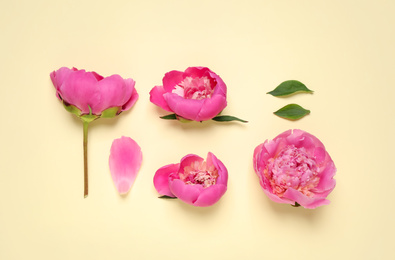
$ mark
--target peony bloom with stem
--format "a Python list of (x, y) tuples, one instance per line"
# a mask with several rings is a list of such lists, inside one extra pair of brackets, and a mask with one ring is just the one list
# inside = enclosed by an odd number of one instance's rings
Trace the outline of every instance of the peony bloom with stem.
[(279, 135), (272, 140), (267, 140), (255, 148), (253, 159), (254, 169), (259, 178), (261, 187), (266, 195), (274, 202), (290, 204), (294, 206), (302, 206), (305, 208), (315, 208), (319, 206), (326, 205), (330, 203), (326, 198), (334, 188), (336, 183), (333, 178), (335, 174), (336, 170), (334, 163), (320, 140), (314, 136), (304, 131), (295, 129), (296, 130), (289, 130)]
[(150, 101), (165, 110), (174, 113), (160, 118), (166, 119), (176, 119), (183, 122), (192, 121), (204, 121), (212, 119), (216, 121), (231, 121), (235, 120), (245, 122), (246, 121), (230, 116), (220, 116), (221, 111), (227, 106), (227, 87), (223, 80), (215, 73), (206, 67), (189, 67), (184, 72), (174, 70), (166, 73), (162, 81), (163, 85), (154, 87), (150, 92)]
[(88, 197), (88, 174), (87, 155), (88, 133), (88, 127), (89, 123), (99, 118), (112, 118), (129, 109), (134, 105), (138, 98), (138, 94), (134, 87), (136, 82), (132, 79), (124, 79), (118, 75), (114, 75), (107, 77), (103, 77), (95, 72), (88, 72), (74, 68), (71, 69), (63, 67), (49, 74), (56, 91), (56, 95), (67, 111), (75, 115), (80, 118), (83, 124), (83, 139), (84, 161), (84, 197)]
[(209, 152), (206, 160), (194, 154), (189, 154), (182, 158), (180, 163), (166, 165), (157, 170), (154, 177), (154, 185), (159, 194), (166, 198), (177, 198), (191, 205), (202, 207), (210, 206), (217, 202), (223, 195), (227, 189), (228, 173), (226, 168), (222, 162), (213, 154)]
[(122, 136), (121, 138), (114, 140), (112, 144), (111, 149), (109, 160), (109, 165), (112, 178), (114, 183), (117, 190), (120, 194), (125, 194), (129, 191), (135, 180), (138, 172), (140, 168), (142, 161), (142, 154), (140, 146), (132, 139), (129, 137)]

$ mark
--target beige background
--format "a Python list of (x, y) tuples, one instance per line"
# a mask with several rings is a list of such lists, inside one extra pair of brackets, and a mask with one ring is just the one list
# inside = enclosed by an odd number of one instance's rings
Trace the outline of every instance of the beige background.
[[(184, 1), (26, 1), (0, 1), (0, 88), (1, 127), (0, 172), (0, 259), (326, 259), (393, 259), (394, 209), (394, 133), (395, 1)], [(259, 144), (290, 128), (299, 128), (314, 134), (325, 144), (337, 167), (337, 186), (329, 196), (330, 205), (311, 210), (273, 203), (263, 194), (252, 166), (253, 149)], [(140, 97), (134, 108), (115, 119), (95, 121), (91, 124), (89, 138), (90, 195), (86, 200), (83, 195), (82, 123), (64, 110), (57, 98), (48, 73), (63, 66), (93, 70), (105, 76), (113, 74), (134, 78)], [(228, 88), (228, 106), (224, 112), (251, 121), (247, 124), (206, 122), (186, 124), (158, 119), (166, 113), (149, 102), (149, 89), (161, 83), (163, 75), (170, 70), (183, 70), (189, 66), (207, 66), (222, 77)], [(229, 173), (228, 191), (218, 204), (208, 208), (195, 208), (176, 200), (160, 200), (152, 183), (155, 171), (163, 165), (178, 162), (182, 156), (192, 152), (205, 157), (208, 151), (213, 152), (227, 166)], [(118, 195), (111, 180), (108, 164), (109, 152), (112, 140), (123, 135), (130, 136), (139, 143), (143, 152), (143, 163), (133, 188), (125, 198)], [(283, 81), (296, 78), (315, 91), (313, 95), (301, 94), (285, 99), (265, 95)], [(297, 103), (312, 111), (310, 115), (295, 123), (276, 117), (272, 112), (289, 103)]]

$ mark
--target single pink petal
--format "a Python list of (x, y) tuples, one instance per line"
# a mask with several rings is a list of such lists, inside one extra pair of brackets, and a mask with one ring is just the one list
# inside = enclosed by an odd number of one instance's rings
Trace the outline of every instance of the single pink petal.
[(191, 205), (193, 205), (198, 198), (203, 188), (201, 185), (189, 185), (185, 184), (182, 180), (179, 179), (169, 180), (169, 186), (171, 191), (176, 197), (185, 202)]
[(173, 193), (171, 191), (169, 187), (169, 176), (170, 174), (178, 172), (179, 166), (181, 164), (177, 163), (179, 164), (171, 164), (164, 166), (157, 170), (154, 176), (154, 180), (153, 180), (155, 188), (158, 192), (160, 195), (164, 195), (172, 197), (175, 197)]
[(209, 120), (218, 115), (227, 105), (226, 97), (225, 97), (221, 95), (215, 95), (211, 98), (204, 99), (204, 104), (198, 114), (196, 118), (196, 121), (204, 121)]
[(109, 108), (116, 107), (122, 107), (127, 101), (132, 94), (133, 88), (128, 88), (125, 83), (122, 77), (118, 75), (113, 75), (100, 80), (97, 84), (98, 91), (100, 95), (100, 102), (91, 107), (94, 114), (100, 115), (103, 111)]
[(214, 165), (218, 172), (218, 177), (216, 181), (216, 185), (220, 184), (226, 186), (228, 181), (228, 172), (226, 167), (225, 166), (213, 153), (209, 152), (207, 156), (206, 163), (207, 161), (207, 166)]
[(211, 71), (211, 70), (206, 67), (190, 67), (186, 69), (184, 73), (185, 76), (189, 76), (194, 78), (197, 77), (209, 76), (210, 78), (210, 72), (216, 75), (216, 74)]
[(129, 137), (122, 137), (114, 140), (111, 147), (111, 151), (109, 159), (109, 165), (112, 178), (116, 188), (120, 194), (124, 194), (128, 192), (134, 182), (141, 165), (142, 161), (142, 154), (141, 149), (135, 141)]
[(319, 206), (331, 204), (329, 200), (325, 199), (325, 197), (315, 197), (311, 198), (292, 188), (288, 188), (284, 195), (286, 198), (296, 202), (305, 208), (313, 209)]
[(165, 75), (162, 81), (163, 83), (163, 88), (165, 92), (172, 92), (172, 91), (176, 85), (177, 85), (182, 81), (184, 80), (184, 73), (180, 71), (173, 70), (165, 74)]
[(227, 189), (227, 186), (223, 184), (217, 184), (209, 187), (203, 190), (197, 199), (193, 204), (195, 206), (201, 207), (205, 207), (210, 206), (214, 204), (223, 196)]
[(150, 101), (154, 104), (160, 107), (165, 110), (172, 112), (163, 96), (166, 92), (162, 86), (155, 86), (150, 92)]
[(86, 72), (83, 69), (78, 71), (74, 71), (67, 76), (59, 87), (59, 92), (65, 102), (75, 106), (81, 110), (83, 114), (89, 114), (89, 105), (92, 109), (100, 100), (100, 94), (97, 89), (96, 85), (97, 81), (93, 74)]
[(70, 69), (66, 67), (62, 67), (56, 71), (53, 71), (50, 75), (51, 80), (56, 90), (56, 95), (58, 98), (59, 99), (63, 98), (59, 90), (60, 86), (63, 84), (64, 80), (68, 78), (70, 74), (74, 71), (74, 69)]
[(196, 120), (197, 117), (204, 104), (204, 99), (200, 100), (189, 99), (185, 99), (182, 97), (176, 94), (172, 93), (165, 93), (163, 96), (169, 107), (171, 111), (172, 111), (176, 114), (186, 119), (193, 120), (197, 121)]
[(179, 172), (184, 172), (184, 168), (189, 166), (194, 162), (202, 162), (205, 160), (199, 156), (198, 156), (194, 154), (188, 154), (181, 159), (180, 163)]
[(334, 177), (336, 172), (336, 168), (333, 162), (329, 162), (320, 174), (320, 181), (316, 188), (314, 188), (318, 191), (332, 191), (334, 188), (336, 184), (336, 180), (332, 178)]
[(133, 89), (132, 92), (132, 93), (129, 99), (126, 103), (123, 104), (121, 111), (126, 111), (130, 109), (136, 102), (138, 100), (139, 96), (136, 89), (134, 88), (135, 84), (135, 81), (131, 79), (126, 79), (125, 82), (125, 84)]

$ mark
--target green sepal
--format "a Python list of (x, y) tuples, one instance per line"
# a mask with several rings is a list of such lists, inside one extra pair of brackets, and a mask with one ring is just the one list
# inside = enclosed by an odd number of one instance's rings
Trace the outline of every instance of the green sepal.
[(276, 115), (283, 118), (291, 120), (297, 120), (303, 117), (308, 114), (310, 114), (310, 110), (305, 109), (302, 107), (296, 104), (289, 104), (280, 109), (273, 113)]
[(289, 80), (283, 82), (273, 90), (269, 92), (266, 93), (275, 96), (286, 96), (301, 92), (308, 93), (313, 93), (313, 91), (307, 88), (304, 84), (299, 81), (295, 80)]
[(79, 117), (81, 114), (81, 110), (80, 110), (76, 107), (72, 105), (68, 104), (67, 105), (64, 101), (63, 104), (64, 107), (68, 112), (73, 114)]
[(177, 120), (178, 119), (176, 115), (177, 114), (170, 114), (168, 115), (167, 115), (160, 117), (161, 119), (172, 120)]
[(113, 107), (109, 108), (103, 111), (100, 117), (103, 118), (111, 118), (115, 117), (118, 113), (119, 109), (119, 107)]
[(220, 116), (217, 116), (213, 118), (212, 119), (212, 120), (220, 122), (239, 121), (244, 123), (248, 123), (248, 121), (243, 120), (233, 116), (223, 115)]
[(89, 123), (99, 118), (99, 116), (92, 114), (91, 115), (87, 114), (88, 115), (84, 115), (80, 116), (80, 119), (84, 122)]
[(157, 198), (166, 199), (177, 199), (177, 197), (173, 197), (165, 195), (159, 197)]

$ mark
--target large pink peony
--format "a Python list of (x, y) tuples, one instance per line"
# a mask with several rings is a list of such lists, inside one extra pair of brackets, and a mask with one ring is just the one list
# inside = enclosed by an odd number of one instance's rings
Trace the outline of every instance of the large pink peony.
[(150, 92), (150, 101), (163, 109), (174, 113), (179, 117), (190, 120), (201, 121), (210, 120), (219, 114), (227, 105), (226, 97), (227, 89), (225, 84), (219, 76), (206, 67), (188, 67), (185, 72), (179, 71), (171, 71), (165, 74), (163, 81), (163, 86), (155, 86)]
[(66, 67), (64, 67), (52, 72), (50, 76), (53, 84), (56, 89), (56, 94), (59, 99), (62, 100), (65, 106), (71, 105), (75, 107), (80, 111), (80, 115), (89, 114), (90, 112), (94, 115), (100, 116), (105, 110), (112, 109), (114, 116), (132, 107), (137, 100), (138, 96), (135, 86), (135, 82), (132, 78), (124, 79), (116, 74), (105, 78), (95, 72), (88, 72), (74, 68), (70, 69)]
[(170, 197), (176, 197), (185, 202), (192, 205), (202, 207), (210, 206), (217, 202), (223, 195), (227, 189), (228, 174), (226, 168), (221, 161), (217, 159), (215, 155), (210, 152), (209, 151), (206, 162), (203, 158), (193, 154), (189, 154), (182, 158), (180, 163), (167, 165), (162, 167), (155, 173), (154, 180), (154, 185), (159, 194)]
[(118, 115), (123, 111), (130, 109), (134, 105), (138, 98), (138, 94), (135, 88), (135, 82), (132, 78), (124, 79), (118, 75), (113, 75), (105, 78), (94, 72), (88, 72), (74, 68), (70, 69), (66, 67), (63, 67), (49, 74), (56, 91), (56, 95), (62, 102), (67, 111), (76, 115), (83, 123), (83, 139), (84, 161), (84, 197), (88, 197), (88, 166), (87, 162), (88, 126), (91, 122), (99, 118), (112, 118)]
[(333, 178), (335, 174), (336, 170), (335, 166), (332, 160), (321, 141), (314, 136), (304, 131), (295, 129), (286, 131), (270, 141), (267, 140), (262, 144), (255, 148), (253, 160), (255, 171), (259, 178), (264, 192), (272, 201), (280, 203), (285, 203), (297, 206), (300, 205), (306, 208), (315, 208), (319, 206), (326, 205), (330, 203), (326, 198), (330, 192), (334, 189), (336, 183)]

